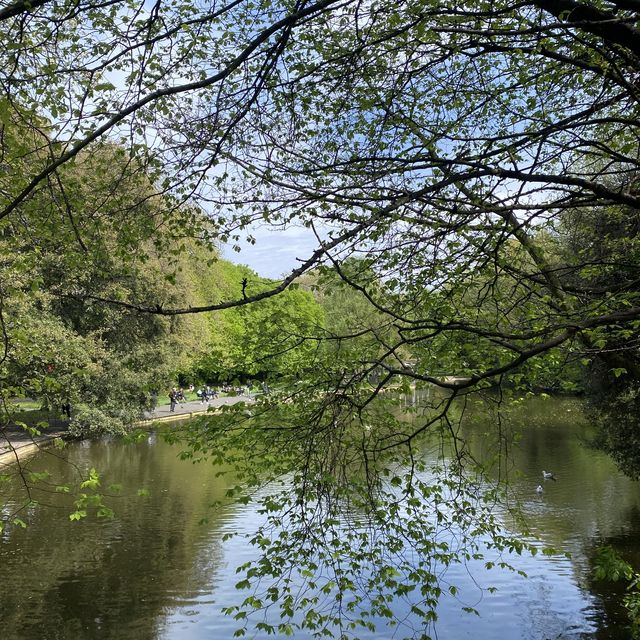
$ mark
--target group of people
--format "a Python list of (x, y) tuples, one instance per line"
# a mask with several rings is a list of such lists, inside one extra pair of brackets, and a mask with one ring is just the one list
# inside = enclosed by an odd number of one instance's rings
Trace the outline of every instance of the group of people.
[[(210, 401), (219, 397), (218, 389), (207, 384), (195, 392), (201, 404), (209, 404)], [(170, 401), (170, 412), (174, 412), (177, 405), (188, 401), (183, 388), (173, 387), (168, 394)], [(253, 391), (250, 383), (244, 386), (235, 386), (224, 384), (221, 387), (221, 392), (230, 394), (241, 395), (245, 395), (251, 399), (253, 396)], [(270, 390), (266, 382), (262, 382), (260, 386), (263, 393), (268, 394)], [(190, 385), (187, 390), (192, 394), (195, 389), (194, 385)]]
[(206, 386), (196, 392), (196, 394), (200, 400), (202, 404), (208, 404), (210, 400), (218, 398), (218, 390), (209, 386)]
[[(177, 405), (179, 402), (181, 404), (188, 401), (184, 389), (173, 387), (168, 394), (170, 401), (170, 412), (174, 412)], [(196, 390), (196, 393), (202, 404), (208, 404), (211, 399), (218, 398), (218, 393), (216, 389), (209, 386)], [(194, 392), (194, 386), (190, 384), (189, 392)]]

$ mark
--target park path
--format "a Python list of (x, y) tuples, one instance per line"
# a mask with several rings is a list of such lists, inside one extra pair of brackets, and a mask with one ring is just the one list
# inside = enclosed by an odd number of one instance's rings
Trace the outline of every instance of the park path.
[[(7, 427), (0, 432), (0, 473), (3, 473), (6, 468), (19, 460), (36, 452), (40, 449), (51, 445), (58, 438), (64, 439), (67, 435), (68, 423), (63, 420), (56, 419), (51, 421), (49, 427), (39, 435), (33, 436), (20, 427), (15, 426)], [(212, 409), (241, 402), (250, 402), (254, 399), (248, 396), (240, 395), (213, 399), (206, 404), (199, 401), (185, 402), (177, 405), (174, 412), (170, 411), (170, 405), (163, 405), (145, 413), (144, 419), (139, 422), (139, 426), (149, 426), (157, 422), (168, 422), (188, 419), (197, 415), (201, 415)]]
[(186, 419), (198, 415), (205, 413), (210, 409), (214, 409), (226, 405), (235, 404), (239, 402), (253, 402), (253, 396), (240, 395), (238, 396), (225, 396), (210, 400), (208, 403), (203, 403), (199, 400), (186, 402), (177, 404), (174, 412), (170, 412), (170, 405), (162, 405), (151, 411), (146, 412), (145, 418), (141, 423), (145, 425), (160, 421), (164, 422), (166, 421)]

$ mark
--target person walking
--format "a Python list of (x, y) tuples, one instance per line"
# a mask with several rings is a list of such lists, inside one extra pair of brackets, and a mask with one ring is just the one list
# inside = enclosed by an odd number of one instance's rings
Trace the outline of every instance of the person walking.
[(170, 392), (169, 391), (170, 407), (170, 412), (174, 412), (177, 404), (178, 395), (177, 391), (175, 387), (174, 386)]

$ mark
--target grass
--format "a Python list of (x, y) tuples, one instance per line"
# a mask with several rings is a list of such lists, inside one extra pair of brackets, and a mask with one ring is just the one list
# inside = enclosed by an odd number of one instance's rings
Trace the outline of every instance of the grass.
[(28, 398), (14, 398), (9, 401), (17, 409), (23, 411), (27, 411), (40, 410), (42, 405), (40, 401), (38, 401)]

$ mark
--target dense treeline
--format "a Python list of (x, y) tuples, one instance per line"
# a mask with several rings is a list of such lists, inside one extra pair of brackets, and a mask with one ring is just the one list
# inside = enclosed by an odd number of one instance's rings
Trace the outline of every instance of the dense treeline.
[[(2, 368), (3, 403), (9, 420), (10, 397), (31, 396), (53, 410), (72, 404), (74, 429), (84, 432), (123, 431), (177, 381), (182, 384), (277, 378), (289, 386), (314, 371), (313, 388), (324, 390), (359, 385), (381, 387), (409, 371), (418, 384), (453, 375), (465, 380), (504, 367), (510, 357), (509, 334), (543, 332), (555, 313), (559, 318), (587, 305), (603, 314), (618, 304), (617, 292), (622, 292), (627, 307), (633, 307), (638, 271), (638, 217), (630, 207), (568, 209), (530, 235), (535, 251), (517, 238), (493, 238), (503, 254), (498, 263), (461, 263), (461, 269), (473, 269), (472, 276), (431, 286), (411, 313), (433, 319), (398, 331), (398, 316), (388, 310), (405, 307), (398, 276), (381, 277), (373, 258), (361, 258), (319, 267), (276, 296), (206, 314), (168, 315), (140, 312), (139, 308), (206, 308), (271, 292), (276, 284), (245, 267), (220, 259), (215, 238), (221, 234), (215, 215), (159, 193), (154, 172), (134, 159), (120, 144), (97, 144), (65, 165), (31, 197), (18, 216), (1, 220), (3, 357)], [(594, 327), (540, 359), (527, 359), (504, 381), (507, 388), (587, 393), (600, 430), (599, 445), (611, 452), (629, 474), (638, 474), (635, 422), (640, 367), (636, 361), (637, 323), (628, 323), (619, 331)], [(15, 114), (3, 117), (2, 132), (3, 182), (11, 185), (35, 170), (31, 165), (46, 161), (47, 121), (31, 113), (43, 131), (25, 126)], [(634, 184), (619, 187), (632, 193)]]
[[(200, 305), (262, 291), (272, 284), (248, 268), (220, 259), (220, 250), (207, 234), (210, 224), (203, 211), (176, 206), (169, 197), (155, 196), (150, 174), (130, 160), (122, 147), (108, 143), (68, 165), (30, 201), (20, 217), (0, 221), (0, 313), (4, 347), (0, 365), (3, 420), (15, 420), (10, 399), (27, 396), (42, 402), (45, 407), (58, 411), (67, 404), (72, 406), (72, 427), (79, 432), (121, 431), (142, 415), (177, 380), (196, 383), (226, 381), (299, 370), (311, 346), (306, 339), (324, 325), (323, 311), (308, 292), (296, 288), (250, 307), (232, 308), (212, 316), (189, 315), (166, 318), (100, 302), (104, 299), (143, 302), (150, 305)], [(11, 182), (28, 172), (23, 157), (34, 163), (41, 140), (12, 121), (2, 125), (3, 180)], [(147, 190), (149, 198), (139, 198)]]
[[(66, 407), (72, 407), (72, 430), (79, 433), (123, 432), (176, 383), (185, 385), (275, 378), (290, 386), (321, 365), (332, 375), (338, 366), (359, 376), (367, 365), (358, 349), (363, 348), (373, 362), (381, 350), (378, 340), (385, 322), (363, 294), (347, 290), (333, 268), (319, 269), (276, 296), (207, 314), (184, 314), (167, 317), (127, 307), (127, 302), (153, 307), (204, 307), (271, 291), (275, 283), (247, 268), (220, 258), (220, 249), (214, 240), (212, 216), (200, 209), (189, 208), (156, 193), (150, 171), (131, 160), (122, 147), (111, 143), (93, 148), (67, 165), (31, 199), (22, 216), (1, 221), (2, 283), (0, 287), (4, 351), (0, 370), (4, 421), (16, 421), (11, 399), (30, 396), (55, 413)], [(11, 119), (2, 125), (2, 152), (7, 168), (4, 178), (8, 183), (29, 172), (24, 163), (36, 161), (42, 140)], [(369, 281), (376, 276), (366, 264), (355, 261), (347, 269)], [(358, 340), (344, 341), (345, 334), (362, 333)]]

